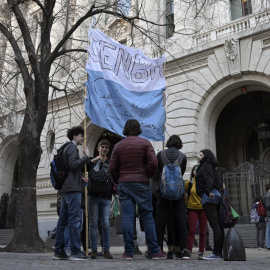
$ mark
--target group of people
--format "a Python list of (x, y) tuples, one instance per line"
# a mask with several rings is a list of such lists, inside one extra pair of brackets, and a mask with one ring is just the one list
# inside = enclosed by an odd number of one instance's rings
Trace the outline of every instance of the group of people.
[[(222, 251), (224, 236), (224, 231), (219, 221), (219, 208), (222, 198), (220, 192), (222, 185), (218, 180), (216, 168), (218, 164), (213, 153), (206, 149), (199, 152), (199, 164), (193, 167), (190, 180), (185, 183), (185, 194), (177, 200), (170, 200), (163, 197), (160, 191), (155, 196), (152, 194), (148, 180), (156, 176), (156, 181), (160, 181), (165, 162), (165, 160), (172, 163), (178, 160), (181, 174), (184, 175), (188, 158), (180, 151), (182, 147), (182, 142), (178, 135), (171, 135), (166, 144), (168, 149), (160, 152), (156, 155), (152, 144), (146, 139), (139, 137), (142, 131), (138, 120), (132, 119), (126, 122), (123, 133), (126, 137), (116, 144), (113, 150), (110, 161), (107, 157), (110, 145), (108, 141), (104, 140), (100, 141), (98, 145), (99, 156), (93, 158), (89, 156), (89, 150), (86, 146), (83, 152), (84, 156), (80, 159), (77, 146), (84, 143), (84, 130), (80, 127), (74, 127), (68, 130), (67, 136), (72, 143), (65, 149), (64, 155), (70, 171), (68, 176), (59, 192), (62, 198), (59, 219), (57, 224), (55, 250), (53, 259), (83, 260), (88, 258), (87, 254), (81, 251), (81, 241), (80, 234), (82, 226), (81, 204), (83, 183), (89, 181), (88, 197), (89, 209), (91, 259), (97, 258), (97, 235), (98, 221), (100, 220), (102, 229), (104, 258), (112, 259), (110, 252), (110, 224), (109, 220), (112, 191), (112, 186), (116, 183), (122, 208), (124, 249), (122, 260), (133, 260), (134, 248), (134, 236), (135, 210), (137, 209), (145, 234), (147, 248), (147, 258), (155, 260), (176, 258), (186, 260), (190, 259), (197, 226), (199, 227), (199, 247), (198, 258), (206, 260), (217, 260), (222, 258)], [(204, 257), (206, 237), (207, 219), (213, 231), (214, 237), (214, 245), (213, 252), (210, 256)], [(65, 251), (64, 231), (68, 225), (71, 252), (69, 257)], [(167, 239), (168, 253), (163, 252), (163, 245), (165, 230)], [(85, 163), (89, 174), (83, 177), (82, 173)], [(100, 170), (106, 173), (107, 178), (101, 177)], [(97, 190), (102, 184), (104, 189)]]

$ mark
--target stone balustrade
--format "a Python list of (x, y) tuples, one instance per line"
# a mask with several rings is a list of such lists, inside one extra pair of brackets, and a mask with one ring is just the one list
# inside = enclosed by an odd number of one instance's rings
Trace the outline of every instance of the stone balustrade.
[(268, 8), (268, 10), (240, 18), (229, 23), (223, 25), (215, 29), (196, 35), (195, 36), (194, 38), (197, 45), (205, 44), (207, 43), (218, 39), (224, 37), (237, 33), (239, 33), (248, 29), (255, 27), (257, 27), (270, 22), (269, 15), (270, 15), (270, 11)]

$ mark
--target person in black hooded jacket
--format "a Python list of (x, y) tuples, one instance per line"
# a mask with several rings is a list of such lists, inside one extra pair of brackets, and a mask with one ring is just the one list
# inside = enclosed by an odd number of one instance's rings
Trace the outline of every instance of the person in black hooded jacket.
[(224, 230), (220, 224), (219, 213), (220, 205), (222, 197), (219, 192), (222, 188), (222, 183), (219, 183), (216, 167), (218, 165), (215, 157), (211, 150), (206, 149), (199, 152), (199, 165), (197, 169), (196, 178), (196, 187), (197, 195), (201, 197), (202, 201), (203, 208), (210, 225), (213, 230), (214, 242), (214, 247), (213, 252), (210, 256), (201, 258), (207, 260), (218, 260), (222, 259), (222, 253), (224, 238)]

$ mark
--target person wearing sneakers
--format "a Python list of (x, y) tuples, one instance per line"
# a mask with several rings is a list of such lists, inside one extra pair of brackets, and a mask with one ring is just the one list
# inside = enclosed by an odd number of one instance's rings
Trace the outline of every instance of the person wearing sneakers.
[(213, 253), (209, 256), (200, 258), (206, 260), (222, 260), (222, 253), (224, 238), (224, 230), (220, 223), (220, 206), (222, 197), (219, 191), (223, 190), (222, 189), (223, 183), (218, 178), (216, 167), (218, 165), (215, 157), (211, 150), (205, 149), (200, 152), (198, 158), (200, 163), (196, 171), (196, 189), (197, 195), (201, 197), (203, 209), (211, 227), (213, 230), (214, 244)]
[(98, 149), (99, 155), (94, 158), (90, 158), (91, 161), (87, 163), (87, 168), (89, 172), (89, 186), (88, 184), (89, 192), (89, 203), (90, 231), (91, 255), (91, 259), (95, 259), (98, 257), (97, 246), (98, 224), (99, 218), (100, 218), (102, 230), (103, 241), (104, 258), (109, 259), (113, 259), (113, 257), (110, 253), (110, 214), (112, 194), (112, 189), (114, 181), (109, 171), (109, 159), (106, 157), (109, 151), (110, 143), (108, 140), (101, 140), (98, 144), (97, 151)]
[(192, 249), (194, 241), (194, 237), (196, 232), (197, 226), (199, 220), (199, 246), (198, 259), (202, 259), (205, 248), (206, 239), (206, 235), (207, 219), (202, 206), (201, 202), (201, 198), (197, 195), (196, 190), (196, 170), (199, 165), (194, 165), (191, 172), (190, 180), (185, 182), (185, 191), (187, 199), (188, 219), (188, 249), (190, 254), (192, 253)]
[(127, 260), (133, 260), (134, 248), (134, 232), (135, 206), (137, 202), (140, 217), (142, 221), (145, 232), (146, 239), (150, 252), (149, 258), (156, 260), (161, 259), (166, 259), (166, 255), (160, 251), (156, 236), (155, 224), (152, 214), (153, 210), (152, 203), (152, 195), (150, 189), (150, 179), (155, 173), (157, 169), (157, 159), (152, 144), (146, 139), (138, 137), (142, 132), (139, 122), (134, 119), (129, 119), (124, 126), (123, 134), (127, 137), (115, 145), (111, 158), (110, 165), (110, 171), (115, 177), (119, 178), (119, 182), (118, 186), (119, 196), (123, 211), (123, 235), (125, 246), (125, 250), (122, 259)]
[[(168, 250), (167, 259), (173, 259), (173, 250), (175, 250), (175, 258), (185, 260), (189, 260), (190, 258), (187, 247), (187, 228), (186, 209), (184, 195), (180, 199), (174, 200), (165, 199), (162, 195), (160, 191), (157, 198), (156, 227), (158, 243), (162, 250), (164, 235), (164, 229), (165, 223), (167, 230), (167, 240)], [(168, 161), (172, 163), (179, 159), (180, 155), (182, 156), (182, 160), (180, 164), (181, 174), (184, 175), (186, 169), (187, 157), (183, 153), (179, 151), (183, 147), (182, 141), (178, 135), (171, 135), (166, 144), (168, 149), (165, 151), (161, 151), (157, 154), (158, 164), (158, 168), (161, 177), (163, 170), (165, 161), (164, 157), (168, 158)]]
[[(83, 183), (82, 178), (82, 168), (89, 158), (89, 151), (87, 147), (84, 148), (84, 155), (81, 159), (77, 147), (84, 144), (84, 132), (83, 127), (77, 126), (67, 130), (67, 136), (71, 142), (67, 145), (63, 151), (63, 158), (69, 169), (68, 175), (62, 187), (59, 191), (61, 195), (61, 205), (58, 223), (57, 224), (56, 235), (55, 250), (53, 258), (55, 260), (61, 260), (65, 259), (76, 260), (85, 260), (87, 258), (81, 250), (81, 241), (80, 237), (82, 214), (81, 208), (82, 192)], [(64, 249), (65, 248), (64, 233), (66, 226), (68, 226), (71, 246), (71, 254), (69, 258)]]

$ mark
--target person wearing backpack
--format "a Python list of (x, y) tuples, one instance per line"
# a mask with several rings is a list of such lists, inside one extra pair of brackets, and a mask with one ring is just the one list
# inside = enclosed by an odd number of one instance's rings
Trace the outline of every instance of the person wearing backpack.
[(185, 191), (187, 195), (187, 203), (186, 201), (188, 212), (188, 249), (190, 254), (191, 254), (194, 241), (194, 237), (196, 233), (197, 224), (199, 220), (199, 244), (198, 259), (202, 259), (205, 248), (206, 238), (207, 219), (202, 206), (201, 202), (201, 198), (197, 195), (196, 190), (196, 170), (199, 165), (195, 165), (192, 169), (190, 179), (185, 182)]
[[(77, 126), (67, 130), (67, 136), (71, 142), (68, 146), (66, 146), (63, 152), (63, 156), (69, 170), (68, 175), (59, 191), (61, 195), (61, 203), (59, 220), (57, 224), (55, 248), (53, 259), (58, 260), (68, 259), (73, 260), (82, 260), (87, 259), (81, 250), (81, 241), (80, 237), (82, 213), (81, 211), (82, 191), (83, 186), (82, 175), (82, 168), (89, 158), (89, 151), (86, 146), (83, 151), (84, 155), (81, 159), (77, 147), (84, 144), (84, 132), (83, 127)], [(69, 234), (71, 246), (71, 253), (69, 258), (65, 251), (64, 232), (68, 223)]]
[[(167, 259), (173, 259), (173, 251), (175, 248), (175, 258), (180, 259), (189, 260), (190, 258), (187, 247), (187, 229), (186, 208), (184, 198), (184, 190), (183, 175), (186, 169), (187, 158), (183, 153), (179, 151), (183, 147), (180, 137), (176, 135), (171, 135), (166, 144), (168, 149), (161, 151), (157, 154), (158, 162), (158, 170), (160, 171), (161, 181), (161, 188), (157, 198), (156, 228), (158, 243), (161, 249), (163, 248), (164, 228), (167, 223), (167, 239), (168, 250)], [(176, 190), (182, 190), (182, 194), (178, 197), (170, 199), (171, 198), (166, 198), (166, 193), (169, 193), (169, 184), (163, 185), (162, 182), (167, 180), (163, 178), (167, 171), (164, 171), (169, 164), (177, 169), (180, 175), (178, 175), (179, 185)], [(163, 188), (165, 192), (161, 192)], [(177, 165), (174, 163), (177, 162)]]
[(220, 206), (222, 197), (219, 191), (222, 189), (222, 183), (219, 181), (216, 168), (218, 164), (214, 155), (211, 150), (205, 149), (200, 152), (198, 157), (199, 161), (199, 165), (196, 172), (196, 189), (197, 195), (201, 197), (203, 209), (211, 227), (213, 229), (214, 243), (213, 253), (209, 256), (200, 258), (206, 260), (222, 260), (222, 253), (224, 238), (224, 230), (220, 223)]
[(263, 196), (257, 196), (255, 197), (254, 202), (252, 206), (251, 213), (251, 223), (255, 224), (256, 230), (256, 238), (258, 250), (265, 247), (265, 238), (266, 228), (265, 217), (258, 214), (258, 205)]
[(265, 219), (266, 225), (266, 231), (265, 242), (265, 246), (269, 251), (270, 249), (270, 183), (268, 184), (266, 184), (265, 189), (266, 189), (266, 193), (264, 195), (262, 199), (262, 203), (264, 207), (266, 210), (266, 215)]
[(154, 175), (157, 168), (157, 158), (152, 144), (147, 140), (138, 136), (142, 133), (139, 122), (135, 119), (129, 119), (124, 126), (123, 135), (126, 137), (115, 145), (111, 158), (110, 165), (110, 171), (115, 177), (119, 177), (118, 190), (119, 196), (123, 211), (123, 236), (125, 244), (125, 250), (122, 259), (125, 260), (133, 260), (134, 248), (134, 232), (135, 206), (137, 202), (139, 214), (145, 231), (146, 242), (149, 248), (149, 259), (158, 260), (162, 260), (166, 259), (166, 255), (161, 252), (158, 245), (156, 236), (155, 225), (153, 217), (152, 195), (150, 189), (150, 178)]
[(113, 257), (110, 253), (110, 215), (113, 183), (114, 183), (112, 176), (109, 171), (109, 160), (107, 157), (108, 151), (109, 153), (110, 142), (106, 140), (101, 140), (98, 144), (97, 151), (98, 149), (99, 155), (94, 158), (90, 158), (91, 162), (88, 162), (89, 180), (88, 190), (89, 202), (90, 232), (91, 252), (91, 259), (96, 259), (98, 255), (97, 248), (97, 241), (98, 221), (100, 216), (102, 230), (103, 242), (104, 258), (108, 259), (112, 259)]

